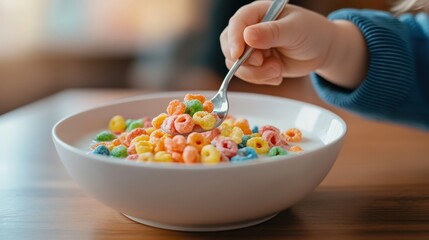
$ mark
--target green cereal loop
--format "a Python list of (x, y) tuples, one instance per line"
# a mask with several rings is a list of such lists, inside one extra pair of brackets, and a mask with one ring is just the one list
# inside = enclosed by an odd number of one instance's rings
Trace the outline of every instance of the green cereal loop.
[(186, 107), (185, 112), (186, 113), (190, 115), (192, 117), (195, 113), (199, 111), (203, 111), (204, 109), (203, 105), (199, 100), (195, 99), (187, 101), (184, 102)]
[(95, 136), (94, 140), (100, 142), (109, 141), (111, 141), (117, 138), (116, 137), (113, 133), (109, 132), (111, 131), (104, 130), (106, 131), (103, 131), (99, 133)]
[(280, 147), (276, 146), (274, 147), (273, 147), (269, 150), (268, 155), (271, 157), (276, 156), (287, 155), (288, 153), (287, 151)]
[(142, 128), (143, 126), (143, 119), (138, 119), (136, 120), (132, 120), (127, 127), (126, 132), (129, 132), (133, 130), (134, 129), (138, 128)]
[(130, 124), (135, 120), (131, 119), (127, 119), (125, 123), (126, 127), (127, 128), (128, 128)]
[(118, 146), (112, 149), (111, 154), (110, 152), (111, 156), (119, 158), (126, 158), (128, 155), (127, 148), (125, 146), (121, 145)]

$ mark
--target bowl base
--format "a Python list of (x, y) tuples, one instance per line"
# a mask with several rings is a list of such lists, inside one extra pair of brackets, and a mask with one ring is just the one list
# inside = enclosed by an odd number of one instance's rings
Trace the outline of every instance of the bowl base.
[(153, 227), (164, 229), (177, 231), (196, 232), (203, 232), (222, 231), (238, 229), (248, 227), (262, 223), (271, 219), (279, 213), (276, 213), (269, 216), (261, 218), (254, 220), (228, 224), (222, 225), (197, 226), (181, 225), (173, 225), (156, 222), (139, 218), (134, 217), (124, 214), (123, 215), (132, 220), (139, 223)]

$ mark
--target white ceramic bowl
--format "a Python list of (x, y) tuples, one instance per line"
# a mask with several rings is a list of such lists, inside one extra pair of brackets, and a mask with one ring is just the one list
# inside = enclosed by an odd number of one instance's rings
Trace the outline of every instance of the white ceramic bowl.
[[(264, 95), (229, 92), (231, 115), (247, 118), (251, 125), (271, 124), (283, 130), (292, 127), (297, 127), (303, 132), (304, 138), (300, 146), (305, 150), (300, 154), (284, 157), (266, 158), (234, 164), (228, 163), (208, 166), (204, 165), (196, 165), (149, 163), (141, 163), (111, 158), (93, 154), (87, 154), (91, 138), (99, 131), (107, 128), (107, 123), (112, 116), (118, 114), (131, 118), (146, 116), (152, 117), (164, 111), (169, 101), (173, 99), (182, 99), (187, 92), (167, 92), (126, 99), (76, 114), (60, 121), (53, 127), (53, 137), (56, 148), (65, 167), (74, 180), (87, 192), (101, 202), (122, 213), (131, 219), (144, 224), (161, 228), (186, 231), (213, 231), (233, 229), (249, 226), (268, 220), (281, 211), (286, 209), (309, 194), (325, 177), (333, 165), (340, 150), (346, 131), (346, 124), (339, 116), (318, 106), (288, 99)], [(208, 97), (213, 96), (214, 92), (199, 91)]]

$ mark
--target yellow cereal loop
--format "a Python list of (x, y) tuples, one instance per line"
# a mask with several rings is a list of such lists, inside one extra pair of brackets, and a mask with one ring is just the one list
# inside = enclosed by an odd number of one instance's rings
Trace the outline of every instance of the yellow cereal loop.
[(153, 161), (154, 157), (153, 153), (149, 152), (144, 152), (146, 153), (139, 154), (137, 160), (137, 162), (149, 162)]
[(221, 135), (224, 136), (229, 137), (232, 132), (233, 128), (233, 124), (228, 122), (224, 121), (220, 126)]
[(155, 153), (153, 160), (155, 162), (172, 162), (172, 158), (170, 154), (165, 151), (162, 151)]
[(150, 137), (147, 135), (142, 135), (135, 137), (131, 142), (131, 146), (134, 142), (135, 143), (142, 141), (149, 141)]
[(239, 127), (233, 127), (231, 134), (229, 136), (230, 139), (237, 144), (240, 144), (242, 142), (242, 138), (244, 134), (242, 129)]
[(269, 144), (261, 137), (252, 137), (254, 138), (250, 138), (247, 142), (247, 146), (250, 147), (251, 147), (259, 154), (264, 154), (268, 153), (269, 149)]
[(193, 116), (194, 123), (200, 126), (204, 130), (208, 130), (213, 129), (216, 123), (216, 119), (215, 116), (205, 111), (197, 111)]
[(152, 152), (153, 150), (153, 145), (148, 141), (140, 141), (135, 144), (135, 149), (138, 155), (139, 154), (140, 154), (148, 152)]
[(162, 113), (152, 119), (152, 126), (157, 129), (160, 129), (161, 126), (164, 121), (168, 116), (168, 114), (164, 113)]
[(118, 134), (124, 132), (126, 128), (126, 123), (124, 117), (123, 117), (120, 115), (115, 115), (109, 122), (109, 127), (108, 127), (110, 131), (116, 133), (114, 134)]
[(154, 127), (148, 127), (150, 128), (145, 128), (145, 130), (147, 134), (147, 135), (151, 135), (152, 132), (156, 130), (156, 128)]
[(201, 150), (201, 162), (207, 164), (216, 164), (220, 162), (221, 158), (220, 152), (217, 150), (215, 146), (211, 145), (205, 145)]

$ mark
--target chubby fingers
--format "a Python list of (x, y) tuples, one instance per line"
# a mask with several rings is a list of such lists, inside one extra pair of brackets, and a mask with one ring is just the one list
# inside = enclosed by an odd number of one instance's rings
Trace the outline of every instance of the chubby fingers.
[(228, 26), (226, 29), (227, 44), (229, 51), (232, 60), (236, 60), (242, 55), (245, 48), (244, 36), (243, 35), (245, 28), (254, 24), (260, 22), (271, 3), (271, 1), (256, 1), (242, 7), (230, 18)]
[[(228, 40), (227, 27), (222, 33), (220, 36), (221, 49), (226, 59), (233, 61), (237, 58), (233, 58), (231, 54), (230, 48), (228, 44)], [(249, 57), (243, 64), (244, 65), (262, 66), (264, 59), (263, 53), (259, 50), (255, 49)]]
[[(238, 69), (235, 75), (241, 79), (247, 81), (251, 83), (258, 84), (279, 85), (282, 81), (283, 77), (282, 76), (282, 67), (277, 58), (270, 56), (272, 57), (265, 58), (265, 60), (261, 66), (243, 65)], [(231, 68), (234, 63), (235, 62), (228, 59), (226, 59), (225, 62), (228, 68)]]

